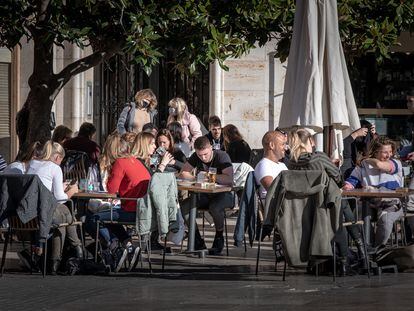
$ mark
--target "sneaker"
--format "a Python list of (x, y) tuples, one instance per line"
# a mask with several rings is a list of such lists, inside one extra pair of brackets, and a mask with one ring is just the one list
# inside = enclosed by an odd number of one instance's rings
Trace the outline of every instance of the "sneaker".
[(133, 250), (135, 251), (131, 254), (129, 254), (130, 258), (129, 268), (128, 271), (130, 272), (135, 269), (136, 266), (138, 262), (138, 259), (140, 255), (141, 251), (140, 247), (137, 247)]
[(32, 270), (32, 261), (30, 252), (26, 249), (23, 250), (17, 253), (18, 256), (20, 260), (28, 270)]
[(119, 272), (123, 265), (127, 257), (128, 253), (127, 249), (122, 247), (120, 247), (115, 250), (115, 258), (116, 260), (115, 265), (114, 272)]

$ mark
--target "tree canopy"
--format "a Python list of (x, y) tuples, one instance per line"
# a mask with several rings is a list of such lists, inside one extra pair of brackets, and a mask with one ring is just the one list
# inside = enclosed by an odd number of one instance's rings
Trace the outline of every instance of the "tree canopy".
[[(33, 72), (29, 80), (30, 91), (27, 99), (17, 118), (17, 132), (21, 143), (37, 140), (43, 141), (50, 137), (49, 117), (53, 102), (62, 87), (75, 75), (95, 66), (117, 54), (129, 54), (134, 62), (141, 65), (148, 73), (161, 57), (168, 52), (173, 55), (176, 68), (182, 72), (194, 73), (199, 65), (206, 66), (216, 59), (224, 69), (226, 58), (239, 57), (257, 44), (261, 46), (274, 37), (279, 38), (276, 54), (282, 61), (287, 58), (291, 39), (295, 7), (295, 0), (174, 0), (34, 0), (1, 0), (0, 5), (0, 45), (12, 49), (23, 40), (32, 40), (34, 44), (34, 63)], [(338, 0), (339, 24), (345, 53), (349, 59), (367, 53), (374, 53), (379, 61), (388, 56), (391, 47), (396, 44), (398, 36), (402, 30), (413, 30), (413, 0)], [(82, 47), (91, 46), (93, 53), (68, 65), (59, 72), (53, 72), (53, 45), (63, 46), (66, 41)]]

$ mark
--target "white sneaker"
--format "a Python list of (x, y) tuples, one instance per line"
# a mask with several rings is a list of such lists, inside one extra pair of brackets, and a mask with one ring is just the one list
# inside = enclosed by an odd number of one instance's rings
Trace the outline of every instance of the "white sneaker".
[(114, 272), (119, 272), (123, 265), (127, 257), (128, 253), (128, 252), (126, 248), (119, 247), (115, 252), (117, 260), (117, 263), (115, 267)]
[(128, 271), (131, 272), (136, 266), (138, 262), (138, 259), (140, 255), (141, 251), (140, 247), (136, 247), (133, 253), (132, 258), (131, 258), (129, 267)]

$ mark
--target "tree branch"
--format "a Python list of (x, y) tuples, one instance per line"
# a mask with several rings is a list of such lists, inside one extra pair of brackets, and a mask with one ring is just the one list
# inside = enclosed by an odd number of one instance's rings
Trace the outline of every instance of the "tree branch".
[(90, 55), (80, 59), (68, 65), (57, 74), (54, 76), (54, 80), (57, 84), (55, 89), (53, 93), (54, 93), (53, 97), (54, 99), (63, 87), (72, 77), (93, 67), (110, 58), (120, 51), (120, 48), (114, 48), (109, 51), (99, 51), (95, 52)]

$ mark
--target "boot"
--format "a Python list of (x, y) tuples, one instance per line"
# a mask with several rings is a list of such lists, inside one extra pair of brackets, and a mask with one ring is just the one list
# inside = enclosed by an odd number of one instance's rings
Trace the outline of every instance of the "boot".
[(359, 260), (364, 261), (365, 261), (366, 256), (364, 248), (364, 243), (362, 239), (363, 238), (359, 238), (355, 240), (355, 243), (357, 248), (358, 256)]
[(200, 250), (207, 249), (204, 239), (203, 240), (198, 229), (197, 227), (195, 234), (195, 238), (194, 249), (196, 250)]
[(53, 275), (57, 275), (58, 269), (59, 271), (60, 264), (60, 260), (52, 260), (51, 274)]
[(83, 250), (81, 245), (79, 245), (75, 247), (75, 254), (76, 258), (83, 258)]

